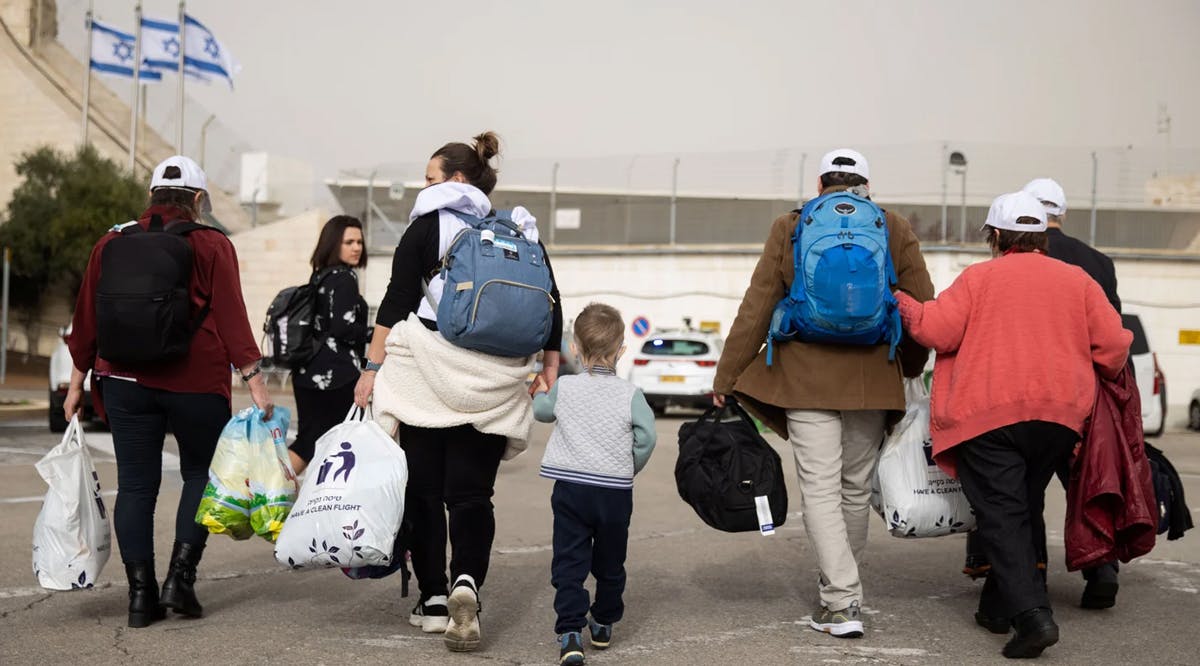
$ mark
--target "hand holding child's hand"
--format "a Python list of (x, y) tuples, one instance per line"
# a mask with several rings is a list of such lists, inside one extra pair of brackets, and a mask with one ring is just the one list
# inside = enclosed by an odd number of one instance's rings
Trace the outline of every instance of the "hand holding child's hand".
[(543, 375), (539, 374), (538, 373), (533, 384), (533, 394), (548, 392), (550, 388)]

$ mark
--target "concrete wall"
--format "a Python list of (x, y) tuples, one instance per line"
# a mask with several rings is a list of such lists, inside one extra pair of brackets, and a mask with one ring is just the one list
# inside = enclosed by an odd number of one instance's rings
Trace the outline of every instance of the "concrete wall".
[(316, 243), (319, 233), (328, 216), (320, 210), (313, 210), (288, 219), (239, 233), (231, 237), (237, 252), (243, 293), (251, 326), (257, 336), (262, 331), (266, 310), (277, 293), (283, 288), (307, 282), (312, 272), (308, 262)]

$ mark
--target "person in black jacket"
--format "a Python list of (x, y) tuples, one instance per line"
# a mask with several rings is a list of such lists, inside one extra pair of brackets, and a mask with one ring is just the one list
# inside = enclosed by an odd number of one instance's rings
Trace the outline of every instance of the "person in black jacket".
[(352, 216), (339, 215), (332, 218), (324, 225), (310, 260), (313, 270), (312, 281), (317, 284), (316, 297), (317, 333), (323, 339), (320, 348), (309, 362), (293, 372), (292, 380), (299, 424), (297, 437), (290, 448), (291, 461), (297, 475), (305, 469), (313, 457), (316, 440), (345, 418), (354, 401), (354, 389), (359, 378), (368, 325), (368, 306), (360, 294), (355, 268), (365, 268), (367, 259), (361, 222)]
[[(464, 413), (458, 427), (426, 428), (400, 422), (398, 435), (408, 461), (409, 477), (405, 503), (405, 520), (412, 522), (411, 555), (421, 597), (409, 617), (409, 623), (428, 633), (441, 633), (449, 650), (472, 651), (479, 645), (478, 596), (488, 569), (496, 525), (491, 499), (499, 466), (508, 441), (504, 435), (481, 433), (472, 423), (473, 415)], [(467, 226), (451, 210), (481, 218), (491, 212), (490, 194), (496, 185), (496, 171), (489, 162), (499, 153), (498, 137), (490, 131), (475, 137), (474, 144), (448, 143), (433, 154), (426, 169), (426, 188), (416, 199), (409, 224), (395, 251), (389, 285), (378, 310), (365, 369), (355, 391), (355, 403), (364, 407), (374, 391), (376, 374), (385, 361), (385, 342), (393, 328), (414, 316), (430, 331), (438, 331), (436, 306), (444, 285), (439, 274), (442, 259), (456, 233)], [(558, 287), (550, 289), (554, 306), (551, 333), (544, 347), (541, 381), (552, 387), (558, 375), (563, 326), (562, 310)], [(536, 241), (536, 221), (522, 208), (512, 210), (512, 221), (520, 227), (525, 238)], [(450, 573), (454, 584), (447, 578), (446, 543), (448, 534), (451, 547)], [(553, 278), (549, 257), (542, 246), (542, 254)]]

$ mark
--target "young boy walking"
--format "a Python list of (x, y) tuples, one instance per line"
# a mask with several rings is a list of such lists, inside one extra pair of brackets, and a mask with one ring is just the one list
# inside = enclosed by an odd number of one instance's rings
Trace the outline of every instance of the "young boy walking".
[[(543, 459), (539, 475), (555, 480), (551, 501), (554, 519), (553, 536), (552, 583), (555, 589), (556, 632), (559, 638), (561, 665), (584, 664), (582, 629), (588, 625), (592, 648), (605, 649), (611, 643), (613, 626), (624, 615), (622, 596), (626, 579), (624, 566), (632, 507), (633, 476), (646, 465), (656, 442), (653, 413), (640, 389), (616, 376), (615, 365), (624, 351), (624, 322), (612, 306), (595, 303), (588, 305), (575, 320), (572, 348), (584, 369), (584, 374), (560, 378), (551, 389), (539, 377), (534, 400), (534, 414), (539, 422), (557, 422)], [(583, 585), (590, 571), (595, 578), (595, 599), (589, 608), (589, 595)]]

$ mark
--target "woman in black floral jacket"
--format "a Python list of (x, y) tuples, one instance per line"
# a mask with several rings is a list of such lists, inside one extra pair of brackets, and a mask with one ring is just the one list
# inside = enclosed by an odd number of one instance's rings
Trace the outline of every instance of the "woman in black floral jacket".
[(291, 446), (291, 461), (297, 474), (304, 470), (313, 457), (316, 440), (344, 419), (354, 400), (354, 388), (359, 377), (368, 327), (368, 307), (360, 294), (355, 269), (365, 267), (367, 260), (361, 222), (355, 217), (341, 215), (331, 218), (324, 226), (310, 261), (314, 271), (312, 279), (317, 285), (316, 305), (318, 334), (323, 337), (323, 343), (316, 355), (304, 366), (293, 372), (292, 380), (299, 424), (297, 438)]

